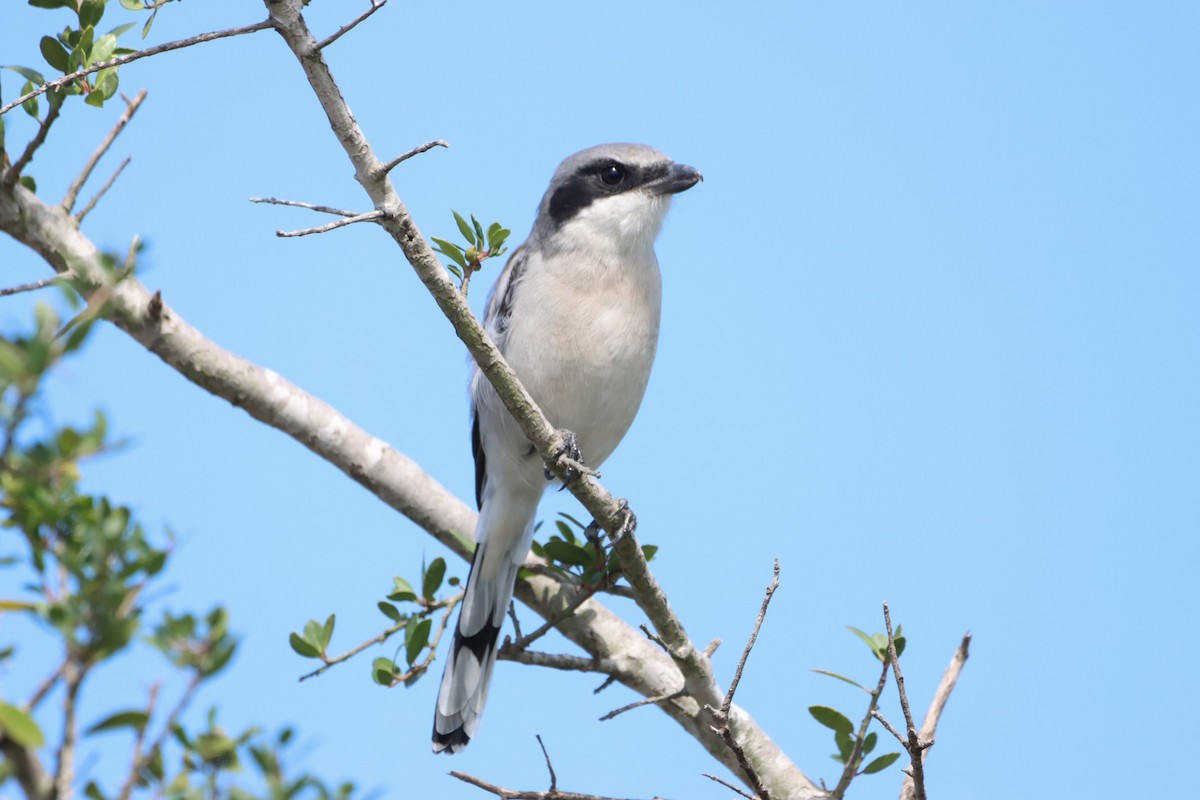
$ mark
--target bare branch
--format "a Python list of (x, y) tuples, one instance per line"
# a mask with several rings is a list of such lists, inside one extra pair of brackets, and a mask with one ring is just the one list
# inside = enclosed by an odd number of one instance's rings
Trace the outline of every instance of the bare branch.
[(722, 719), (727, 718), (732, 701), (749, 655), (756, 641), (758, 634), (767, 612), (769, 604), (779, 584), (780, 567), (778, 559), (774, 559), (772, 584), (767, 587), (762, 605), (751, 634), (742, 653), (733, 678), (720, 708), (720, 715)]
[(512, 653), (503, 646), (498, 651), (498, 659), (515, 663), (545, 667), (559, 670), (615, 674), (624, 676), (625, 669), (615, 661), (608, 659), (587, 658), (568, 654), (556, 654), (527, 650)]
[(766, 590), (764, 599), (751, 634), (743, 651), (729, 688), (719, 708), (714, 708), (708, 704), (704, 705), (717, 723), (712, 728), (734, 755), (742, 772), (760, 800), (770, 800), (770, 795), (758, 773), (750, 761), (744, 749), (734, 736), (729, 724), (729, 717), (734, 695), (749, 655), (755, 643), (773, 595), (779, 585), (779, 560), (775, 559), (773, 567), (773, 580)]
[(347, 211), (326, 206), (310, 204), (298, 201), (285, 200), (276, 198), (256, 198), (248, 198), (251, 203), (283, 205), (293, 207), (303, 208), (323, 213), (331, 214), (344, 217), (351, 217), (356, 216), (358, 212)]
[(449, 144), (445, 141), (440, 139), (428, 142), (413, 149), (401, 155), (384, 165), (382, 169), (383, 173), (387, 173), (403, 162), (415, 156), (423, 153), (435, 147), (449, 148)]
[(89, 201), (82, 210), (75, 215), (76, 222), (80, 224), (89, 212), (93, 209), (115, 182), (119, 176), (131, 161), (131, 157), (126, 157), (102, 187)]
[[(519, 627), (516, 628), (518, 637), (515, 641), (511, 641), (506, 638), (503, 647), (510, 650), (510, 653), (522, 651), (535, 641), (543, 636), (563, 621), (573, 615), (578, 608), (597, 593), (599, 585), (575, 587), (575, 597), (561, 610), (546, 620), (543, 624), (526, 636), (521, 636)], [(513, 617), (515, 626), (516, 620), (514, 612)]]
[[(935, 692), (933, 700), (925, 716), (920, 733), (920, 739), (932, 746), (940, 717), (969, 655), (971, 633), (966, 633), (963, 638), (943, 676)], [(915, 796), (915, 786), (912, 776), (907, 775), (899, 794), (900, 800), (912, 800)], [(922, 763), (927, 754), (929, 750), (922, 750)]]
[(35, 749), (20, 745), (4, 733), (0, 731), (0, 751), (11, 770), (27, 800), (42, 800), (51, 796), (54, 784), (38, 757)]
[(843, 772), (836, 786), (830, 793), (830, 797), (839, 800), (843, 798), (852, 781), (856, 777), (868, 727), (872, 718), (876, 715), (876, 708), (885, 686), (889, 670), (889, 665), (886, 661), (882, 667), (881, 675), (874, 690), (868, 692), (870, 699), (867, 712), (860, 723), (855, 740), (850, 753), (845, 762)]
[[(81, 189), (88, 179), (97, 164), (129, 122), (147, 96), (146, 90), (142, 88), (132, 100), (123, 97), (126, 102), (126, 110), (90, 157), (80, 173), (69, 186), (61, 204), (65, 211), (71, 212)], [(108, 187), (128, 162), (128, 157), (114, 176), (88, 207), (77, 218), (82, 219)]]
[(0, 182), (3, 186), (10, 187), (16, 184), (22, 172), (46, 139), (49, 130), (61, 112), (62, 98), (51, 97), (45, 118), (40, 121), (38, 129), (34, 136), (27, 144), (20, 157), (5, 170)]
[(65, 696), (63, 703), (63, 718), (62, 737), (57, 756), (57, 766), (54, 777), (52, 800), (64, 800), (71, 796), (71, 787), (74, 780), (74, 761), (77, 732), (77, 702), (79, 691), (88, 671), (86, 662), (82, 663), (72, 660), (64, 671)]
[(464, 782), (484, 790), (504, 800), (628, 800), (624, 798), (614, 798), (596, 795), (568, 792), (555, 789), (548, 791), (528, 791), (507, 789), (468, 774), (451, 770), (450, 775)]
[[(147, 728), (149, 724), (141, 726), (137, 729), (130, 769), (117, 796), (117, 800), (129, 800), (139, 773), (143, 766), (143, 755)], [(150, 689), (145, 711), (147, 722), (153, 715), (161, 685), (156, 683)]]
[(877, 709), (872, 711), (871, 716), (879, 721), (885, 729), (893, 735), (901, 745), (907, 749), (907, 743), (905, 738), (884, 718)]
[(348, 217), (320, 226), (292, 231), (276, 230), (276, 236), (283, 238), (296, 237), (327, 232), (334, 229), (361, 222), (379, 220), (387, 217), (386, 212), (376, 209), (376, 210)]
[(0, 288), (0, 297), (5, 297), (25, 292), (38, 290), (62, 281), (59, 275), (55, 277), (7, 288)]
[(80, 78), (107, 68), (119, 66), (146, 57), (162, 53), (228, 37), (251, 33), (273, 27), (273, 21), (268, 19), (261, 22), (246, 26), (201, 34), (189, 38), (166, 43), (96, 63), (43, 84), (0, 108), (0, 116), (26, 101), (52, 90), (60, 89)]
[(557, 794), (557, 782), (556, 775), (546, 748), (539, 733), (536, 739), (543, 753), (548, 771), (550, 776), (550, 783), (549, 792), (552, 796)]
[(317, 46), (317, 50), (322, 50), (334, 42), (343, 35), (351, 30), (385, 5), (388, 0), (371, 0), (372, 4), (371, 8), (369, 9), (347, 25), (343, 26), (336, 32), (320, 42)]
[(673, 693), (661, 696), (639, 700), (609, 712), (603, 716), (599, 718), (599, 721), (606, 721), (612, 719), (621, 714), (643, 706), (652, 705), (677, 699), (685, 695), (685, 690), (681, 690)]
[(749, 800), (759, 800), (755, 796), (747, 793), (741, 789), (716, 776), (706, 773), (702, 773), (703, 776), (735, 792), (740, 796)]
[(904, 679), (899, 664), (888, 604), (884, 602), (883, 609), (888, 639), (888, 653), (900, 697), (901, 705), (907, 727), (907, 740), (904, 746), (911, 759), (911, 776), (913, 787), (913, 796), (915, 800), (925, 800), (925, 794), (923, 764), (923, 752), (932, 745), (932, 741), (922, 742), (912, 716), (904, 684)]

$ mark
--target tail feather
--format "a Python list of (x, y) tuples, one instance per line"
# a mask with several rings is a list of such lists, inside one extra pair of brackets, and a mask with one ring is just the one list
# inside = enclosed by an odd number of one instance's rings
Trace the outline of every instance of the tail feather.
[(477, 549), (468, 580), (457, 625), (438, 696), (432, 740), (434, 752), (447, 751), (452, 754), (461, 751), (477, 733), (486, 701), (496, 660), (498, 639), (505, 614), (512, 596), (518, 565), (507, 558), (493, 571), (485, 542)]

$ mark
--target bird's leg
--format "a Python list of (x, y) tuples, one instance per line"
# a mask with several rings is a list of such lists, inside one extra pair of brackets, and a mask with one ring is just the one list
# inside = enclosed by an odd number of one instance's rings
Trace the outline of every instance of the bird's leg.
[[(625, 499), (618, 499), (619, 508), (617, 512), (621, 519), (621, 523), (615, 532), (610, 537), (610, 543), (614, 545), (627, 535), (633, 534), (637, 526), (637, 520), (636, 516)], [(590, 543), (599, 540), (602, 531), (599, 523), (595, 519), (584, 529), (584, 534)]]
[(548, 465), (551, 463), (561, 466), (563, 473), (563, 487), (576, 480), (582, 475), (586, 474), (593, 477), (599, 477), (599, 473), (587, 467), (578, 444), (578, 437), (574, 432), (564, 428), (558, 430), (559, 435), (563, 438), (564, 444), (556, 451), (544, 469), (544, 474), (547, 480), (552, 480), (555, 476)]

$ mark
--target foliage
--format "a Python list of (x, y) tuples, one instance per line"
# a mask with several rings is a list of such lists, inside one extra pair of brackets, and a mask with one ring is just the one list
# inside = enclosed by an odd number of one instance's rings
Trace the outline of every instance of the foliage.
[[(172, 551), (171, 538), (150, 535), (127, 507), (80, 489), (81, 469), (88, 459), (114, 450), (104, 415), (97, 412), (88, 426), (53, 425), (42, 411), (44, 378), (60, 361), (83, 347), (92, 326), (86, 321), (66, 331), (50, 308), (39, 305), (32, 331), (0, 338), (0, 512), (5, 535), (3, 568), (23, 573), (12, 585), (24, 584), (19, 596), (0, 599), (0, 612), (27, 617), (48, 641), (4, 643), (3, 660), (27, 659), (41, 667), (39, 656), (58, 650), (60, 659), (26, 703), (0, 702), (0, 746), (21, 748), (29, 758), (50, 762), (49, 751), (72, 754), (93, 745), (95, 739), (118, 731), (134, 741), (133, 755), (120, 786), (103, 786), (93, 779), (79, 789), (92, 800), (155, 794), (184, 797), (350, 798), (352, 785), (330, 787), (309, 774), (294, 775), (283, 768), (293, 733), (287, 727), (271, 738), (255, 727), (230, 735), (217, 722), (217, 709), (210, 710), (205, 727), (191, 731), (181, 718), (200, 688), (229, 665), (238, 647), (225, 610), (219, 607), (202, 614), (161, 609), (152, 623), (149, 590), (165, 571)], [(144, 697), (111, 697), (112, 711), (80, 732), (74, 715), (79, 696), (97, 670), (144, 643), (161, 653), (169, 663), (168, 674), (185, 687), (170, 708), (160, 702), (160, 683)], [(63, 689), (62, 721), (43, 724), (54, 712), (40, 703), (55, 688)], [(50, 748), (45, 730), (62, 729), (62, 740)], [(6, 759), (0, 781), (15, 780), (12, 763)], [(247, 781), (242, 764), (253, 765), (258, 780)], [(36, 786), (22, 785), (27, 795), (40, 796)]]
[(464, 294), (472, 274), (482, 269), (482, 263), (489, 258), (498, 257), (507, 251), (504, 244), (511, 232), (498, 222), (494, 222), (485, 230), (473, 214), (469, 225), (457, 211), (452, 211), (459, 231), (467, 243), (464, 247), (436, 237), (430, 237), (436, 246), (434, 250), (450, 258), (453, 263), (446, 268), (460, 280)]

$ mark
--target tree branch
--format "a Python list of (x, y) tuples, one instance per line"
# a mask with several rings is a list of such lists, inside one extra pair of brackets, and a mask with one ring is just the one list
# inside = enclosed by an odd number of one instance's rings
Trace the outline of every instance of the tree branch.
[(401, 163), (417, 155), (425, 152), (435, 147), (449, 148), (449, 144), (445, 141), (440, 139), (425, 143), (399, 156), (385, 164), (383, 168), (384, 172), (389, 172)]
[[(66, 212), (71, 212), (77, 199), (79, 192), (90, 176), (98, 162), (108, 150), (136, 112), (148, 94), (143, 88), (132, 100), (123, 97), (126, 101), (126, 110), (89, 158), (81, 172), (72, 182), (69, 186), (61, 204)], [(86, 215), (86, 210), (80, 214), (80, 218)]]
[(888, 653), (895, 679), (907, 728), (907, 741), (902, 741), (910, 758), (913, 797), (917, 800), (926, 800), (923, 769), (924, 751), (932, 744), (932, 740), (922, 741), (914, 723), (906, 693), (903, 675), (900, 669), (888, 604), (884, 602), (883, 609), (888, 639)]
[(62, 102), (62, 96), (51, 96), (45, 118), (39, 122), (39, 127), (33, 138), (28, 142), (20, 157), (7, 168), (0, 179), (0, 184), (6, 187), (11, 187), (18, 181), (24, 169), (44, 142), (50, 128), (60, 114)]
[(96, 63), (43, 84), (0, 108), (0, 115), (4, 114), (28, 100), (41, 95), (48, 91), (62, 88), (80, 78), (107, 68), (119, 66), (146, 57), (223, 38), (251, 33), (272, 27), (272, 23), (269, 19), (252, 25), (206, 33), (185, 39), (173, 41)]
[[(969, 648), (972, 637), (968, 632), (963, 638), (943, 676), (935, 692), (934, 697), (923, 721), (920, 733), (921, 740), (932, 744), (940, 717), (969, 655)], [(900, 800), (915, 800), (916, 790), (913, 775), (906, 775), (900, 794)], [(926, 748), (921, 755), (922, 763), (928, 752)]]
[[(408, 517), (464, 559), (469, 557), (476, 515), (409, 459), (358, 427), (327, 404), (273, 373), (216, 346), (179, 316), (170, 305), (131, 276), (114, 286), (106, 311), (115, 324), (194, 383), (296, 439)], [(558, 629), (596, 661), (612, 668), (609, 674), (644, 697), (657, 697), (687, 685), (689, 696), (660, 707), (722, 763), (734, 770), (736, 763), (720, 738), (711, 732), (701, 702), (718, 705), (721, 698), (706, 657), (692, 645), (648, 571), (634, 537), (628, 536), (617, 546), (625, 574), (665, 640), (676, 642), (675, 663), (592, 597)], [(536, 409), (473, 317), (404, 208), (350, 114), (299, 16), (299, 0), (268, 0), (274, 24), (286, 26), (283, 35), (296, 52), (330, 118), (335, 133), (355, 165), (357, 178), (367, 189), (376, 208), (388, 212), (381, 224), (398, 242), (475, 357), (483, 359), (485, 375), (497, 376), (521, 412), (517, 417), (536, 434), (543, 454), (551, 456), (562, 440)], [(84, 292), (108, 285), (99, 251), (60, 209), (49, 207), (18, 184), (0, 194), (0, 228), (35, 250), (60, 273), (68, 273)], [(730, 725), (777, 798), (807, 798), (821, 793), (736, 704), (730, 708)], [(518, 583), (516, 596), (544, 617), (557, 613), (572, 597), (555, 581), (535, 575)], [(623, 520), (622, 507), (591, 478), (582, 478), (570, 487), (610, 530)]]
[(75, 216), (76, 222), (81, 224), (84, 219), (103, 197), (115, 182), (116, 180), (131, 161), (131, 157), (126, 157), (117, 168), (101, 188)]
[(334, 42), (380, 9), (386, 4), (387, 0), (371, 0), (372, 6), (365, 12), (348, 24), (339, 28), (339, 30), (322, 41), (318, 44), (318, 48), (322, 50)]
[(11, 767), (12, 772), (27, 800), (50, 800), (54, 790), (54, 783), (39, 759), (35, 749), (20, 745), (4, 733), (0, 731), (0, 753)]
[(54, 284), (60, 282), (60, 276), (44, 279), (38, 281), (0, 289), (0, 297), (4, 297), (26, 292), (38, 290)]

